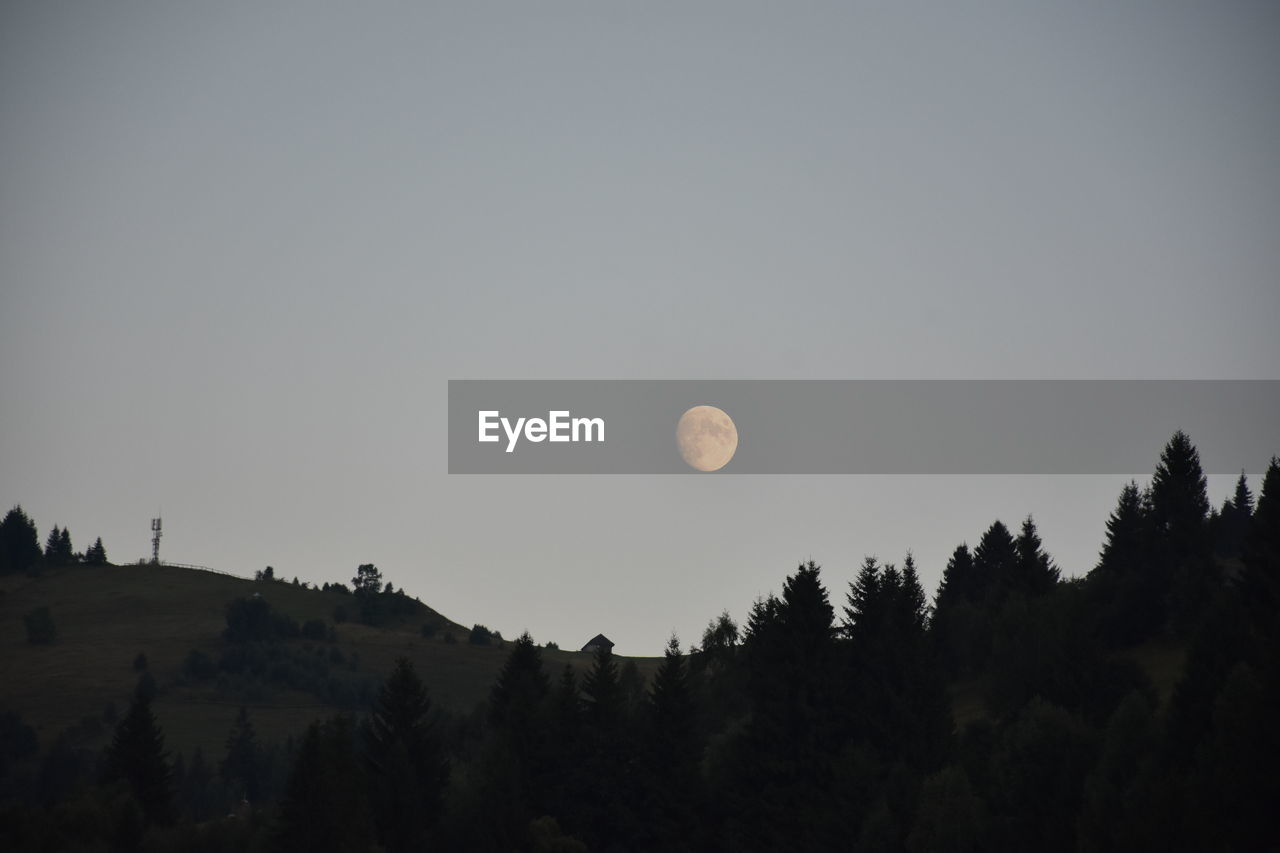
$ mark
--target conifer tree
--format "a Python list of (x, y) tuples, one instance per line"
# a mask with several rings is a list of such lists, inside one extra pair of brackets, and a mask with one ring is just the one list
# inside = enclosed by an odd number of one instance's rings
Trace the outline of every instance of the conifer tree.
[(974, 601), (978, 596), (974, 574), (973, 557), (966, 543), (956, 547), (945, 568), (935, 600), (935, 607), (940, 610), (960, 600)]
[(26, 514), (19, 505), (15, 505), (0, 522), (0, 574), (5, 574), (30, 571), (38, 567), (42, 556), (36, 525)]
[(1177, 557), (1197, 556), (1205, 553), (1206, 539), (1206, 523), (1210, 508), (1207, 493), (1207, 481), (1202, 469), (1198, 452), (1187, 435), (1179, 429), (1164, 448), (1152, 481), (1151, 489), (1152, 517), (1155, 533)]
[(1149, 528), (1150, 506), (1136, 482), (1132, 480), (1122, 488), (1116, 507), (1106, 522), (1106, 538), (1097, 568), (1102, 573), (1109, 576), (1118, 576), (1137, 571), (1146, 558), (1146, 552), (1149, 545)]
[(58, 525), (54, 525), (47, 538), (43, 554), (46, 563), (53, 565), (58, 558), (61, 539), (61, 531)]
[(1006, 526), (997, 519), (983, 535), (973, 553), (973, 570), (975, 600), (999, 601), (1015, 584), (1018, 562), (1018, 551), (1014, 538)]
[(307, 729), (289, 778), (281, 805), (275, 847), (285, 853), (311, 853), (322, 850), (338, 853), (370, 853), (374, 848), (375, 829), (371, 816), (366, 783), (355, 751), (353, 727), (349, 718), (340, 716), (324, 723), (314, 722)]
[(164, 746), (164, 738), (151, 709), (150, 697), (140, 691), (135, 697), (127, 714), (118, 725), (106, 757), (107, 781), (121, 780), (127, 783), (142, 810), (147, 823), (166, 825), (173, 820), (172, 786), (171, 767)]
[(645, 758), (648, 837), (652, 849), (675, 850), (695, 850), (692, 837), (697, 828), (696, 813), (701, 800), (698, 768), (701, 757), (696, 728), (696, 712), (688, 680), (687, 666), (677, 638), (673, 635), (667, 644), (663, 661), (655, 675), (649, 692)]
[(260, 803), (262, 793), (262, 757), (246, 707), (241, 706), (231, 728), (226, 745), (226, 755), (220, 767), (221, 775), (234, 786), (233, 794), (242, 796), (251, 803)]
[(1017, 551), (1017, 574), (1014, 589), (1029, 595), (1041, 595), (1052, 591), (1059, 579), (1060, 572), (1044, 549), (1032, 516), (1028, 515), (1024, 521), (1016, 543)]
[(86, 552), (85, 557), (85, 562), (90, 565), (100, 566), (107, 564), (107, 555), (100, 536), (99, 536)]
[(429, 718), (431, 704), (427, 691), (407, 659), (400, 658), (388, 679), (379, 691), (369, 720), (367, 759), (373, 784), (374, 809), (380, 842), (390, 853), (417, 849), (423, 844), (428, 830), (439, 814), (450, 768)]

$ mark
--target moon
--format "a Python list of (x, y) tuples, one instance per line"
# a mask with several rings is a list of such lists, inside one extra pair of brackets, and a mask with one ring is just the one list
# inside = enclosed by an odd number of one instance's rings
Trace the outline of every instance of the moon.
[(682, 459), (690, 466), (698, 471), (709, 472), (719, 470), (731, 460), (738, 446), (738, 434), (734, 422), (726, 412), (714, 406), (698, 405), (689, 409), (680, 417), (675, 434)]

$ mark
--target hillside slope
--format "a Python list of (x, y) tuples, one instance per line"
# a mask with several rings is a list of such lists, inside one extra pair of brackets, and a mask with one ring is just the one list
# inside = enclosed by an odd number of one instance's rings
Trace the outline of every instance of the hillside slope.
[[(309, 589), (283, 582), (256, 582), (204, 571), (149, 565), (91, 567), (82, 565), (47, 570), (37, 577), (11, 576), (0, 581), (0, 710), (17, 710), (46, 744), (60, 731), (88, 717), (100, 719), (110, 702), (123, 714), (139, 676), (132, 664), (141, 651), (161, 691), (154, 705), (171, 749), (186, 751), (198, 746), (217, 756), (240, 703), (248, 706), (260, 735), (270, 740), (299, 732), (312, 719), (341, 709), (313, 692), (277, 687), (232, 695), (214, 679), (196, 681), (184, 675), (184, 662), (193, 648), (216, 660), (228, 644), (222, 639), (228, 602), (258, 593), (277, 611), (299, 622), (317, 618), (332, 626), (334, 606), (352, 601), (352, 596)], [(486, 697), (510, 649), (467, 644), (468, 629), (424, 608), (423, 616), (396, 626), (375, 628), (347, 622), (335, 625), (336, 643), (291, 639), (279, 644), (295, 656), (314, 654), (346, 678), (380, 682), (400, 655), (410, 658), (440, 706), (464, 712)], [(50, 646), (32, 645), (27, 640), (23, 615), (43, 605), (51, 609), (58, 640)], [(591, 663), (588, 654), (544, 649), (544, 662), (553, 674), (568, 661), (580, 670)], [(421, 636), (422, 622), (438, 619), (442, 622), (432, 639)], [(654, 659), (635, 659), (646, 678), (657, 663)], [(449, 644), (442, 638), (450, 631), (459, 642)], [(335, 647), (342, 663), (328, 663)], [(106, 739), (109, 725), (91, 739)]]

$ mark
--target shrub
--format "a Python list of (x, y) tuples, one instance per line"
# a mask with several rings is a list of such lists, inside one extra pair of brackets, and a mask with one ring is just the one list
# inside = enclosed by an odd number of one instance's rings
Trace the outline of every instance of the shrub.
[(433, 622), (423, 623), (421, 630), (421, 636), (428, 639), (434, 637), (437, 631), (437, 625)]
[(195, 680), (205, 680), (211, 678), (215, 675), (217, 668), (213, 660), (206, 653), (192, 648), (184, 661), (183, 671), (186, 676)]
[(486, 627), (477, 623), (472, 627), (468, 640), (469, 643), (475, 645), (481, 645), (485, 646), (490, 645), (493, 639), (493, 633)]
[(227, 628), (224, 632), (224, 638), (230, 642), (267, 641), (290, 638), (299, 636), (299, 628), (296, 621), (285, 615), (273, 612), (269, 603), (261, 598), (239, 598), (228, 603), (226, 611)]
[(56, 638), (56, 629), (49, 607), (40, 607), (26, 614), (24, 618), (28, 642), (34, 644), (52, 644)]
[(306, 639), (321, 641), (325, 641), (329, 639), (329, 633), (325, 624), (321, 619), (310, 619), (303, 624), (301, 630), (301, 636)]

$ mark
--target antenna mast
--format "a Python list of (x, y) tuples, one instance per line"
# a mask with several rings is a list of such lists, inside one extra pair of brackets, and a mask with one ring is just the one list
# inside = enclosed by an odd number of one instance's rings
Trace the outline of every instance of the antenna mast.
[(152, 540), (152, 564), (160, 565), (159, 554), (160, 540), (162, 535), (161, 524), (161, 518), (158, 517), (151, 520), (151, 529), (153, 533)]

